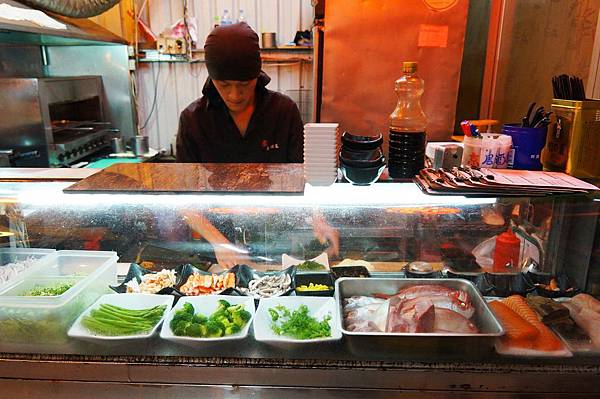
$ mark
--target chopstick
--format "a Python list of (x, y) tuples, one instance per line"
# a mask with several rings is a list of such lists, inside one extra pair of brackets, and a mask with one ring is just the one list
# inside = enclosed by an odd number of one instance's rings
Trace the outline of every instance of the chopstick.
[(578, 77), (563, 74), (552, 77), (552, 85), (554, 98), (561, 99), (582, 101), (586, 99), (584, 84), (582, 79)]

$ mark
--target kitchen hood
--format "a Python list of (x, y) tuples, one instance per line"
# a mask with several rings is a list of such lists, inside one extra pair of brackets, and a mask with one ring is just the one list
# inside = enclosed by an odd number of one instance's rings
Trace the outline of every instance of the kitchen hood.
[[(79, 19), (67, 17), (45, 11), (39, 11), (20, 3), (10, 0), (0, 0), (0, 43), (29, 44), (54, 46), (65, 45), (122, 44), (128, 44), (125, 40), (97, 24), (87, 19)], [(23, 14), (30, 15), (34, 14), (34, 19), (14, 20)]]

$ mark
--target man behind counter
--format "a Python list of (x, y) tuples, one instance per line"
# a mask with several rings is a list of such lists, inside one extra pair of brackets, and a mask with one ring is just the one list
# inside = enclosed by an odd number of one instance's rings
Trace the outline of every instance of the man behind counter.
[(206, 64), (209, 76), (202, 91), (203, 96), (191, 104), (181, 113), (176, 144), (176, 162), (229, 163), (283, 163), (288, 162), (303, 163), (303, 126), (298, 107), (288, 96), (265, 88), (271, 79), (261, 69), (261, 61), (257, 34), (244, 22), (235, 24), (217, 27), (207, 37), (204, 47)]
[[(245, 22), (232, 25), (216, 27), (207, 37), (204, 48), (206, 64), (209, 76), (203, 88), (203, 97), (193, 102), (181, 113), (176, 144), (176, 162), (197, 163), (303, 163), (303, 123), (297, 106), (288, 96), (266, 89), (270, 79), (261, 69), (261, 61), (257, 35)], [(242, 249), (236, 247), (200, 212), (190, 209), (182, 212), (185, 221), (194, 230), (212, 244), (218, 264), (223, 268), (228, 268), (240, 263), (251, 263)], [(329, 254), (337, 255), (339, 248), (339, 233), (328, 224), (319, 212), (313, 212), (312, 218), (314, 235), (322, 243), (330, 242)]]

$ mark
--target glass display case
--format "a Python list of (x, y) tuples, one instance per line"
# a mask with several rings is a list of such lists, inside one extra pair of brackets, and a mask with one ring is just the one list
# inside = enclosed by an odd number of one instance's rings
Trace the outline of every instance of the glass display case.
[[(327, 252), (329, 266), (358, 265), (366, 267), (372, 277), (396, 279), (422, 277), (444, 279), (452, 276), (469, 280), (487, 297), (540, 289), (534, 285), (523, 288), (514, 282), (515, 275), (531, 274), (557, 278), (565, 294), (579, 292), (600, 295), (600, 258), (599, 199), (591, 195), (550, 196), (525, 198), (499, 197), (426, 196), (413, 183), (380, 183), (364, 188), (341, 183), (328, 187), (307, 187), (302, 195), (255, 194), (87, 194), (62, 192), (71, 182), (0, 182), (2, 246), (8, 248), (29, 248), (96, 253), (116, 252), (118, 280), (124, 280), (131, 262), (156, 271), (190, 265), (201, 271), (221, 272), (220, 258), (261, 271), (282, 271), (284, 254), (305, 261)], [(143, 340), (92, 342), (66, 337), (57, 341), (46, 341), (43, 329), (36, 334), (27, 334), (26, 342), (0, 337), (0, 382), (6, 392), (17, 392), (25, 381), (33, 392), (44, 392), (50, 383), (77, 396), (97, 392), (93, 397), (114, 397), (120, 394), (148, 395), (156, 386), (165, 388), (157, 397), (177, 397), (190, 394), (211, 397), (281, 397), (282, 393), (302, 398), (317, 393), (340, 394), (346, 397), (385, 397), (429, 391), (432, 397), (494, 393), (495, 397), (508, 397), (519, 391), (536, 395), (598, 395), (599, 355), (592, 353), (567, 357), (502, 356), (491, 350), (474, 350), (478, 343), (467, 341), (424, 343), (417, 350), (384, 346), (358, 351), (345, 336), (341, 341), (285, 347), (257, 342), (251, 334), (245, 339), (209, 345), (181, 345), (155, 337)], [(519, 239), (519, 261), (503, 265), (501, 271), (494, 267), (494, 238), (510, 229)]]

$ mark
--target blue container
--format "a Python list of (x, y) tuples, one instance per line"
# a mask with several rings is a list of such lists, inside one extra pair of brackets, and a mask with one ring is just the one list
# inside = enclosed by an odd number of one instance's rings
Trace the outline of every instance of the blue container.
[(504, 124), (502, 128), (502, 133), (512, 137), (512, 144), (514, 151), (512, 166), (513, 169), (530, 170), (542, 170), (541, 156), (542, 150), (546, 143), (547, 126), (538, 128), (522, 127), (518, 124)]

